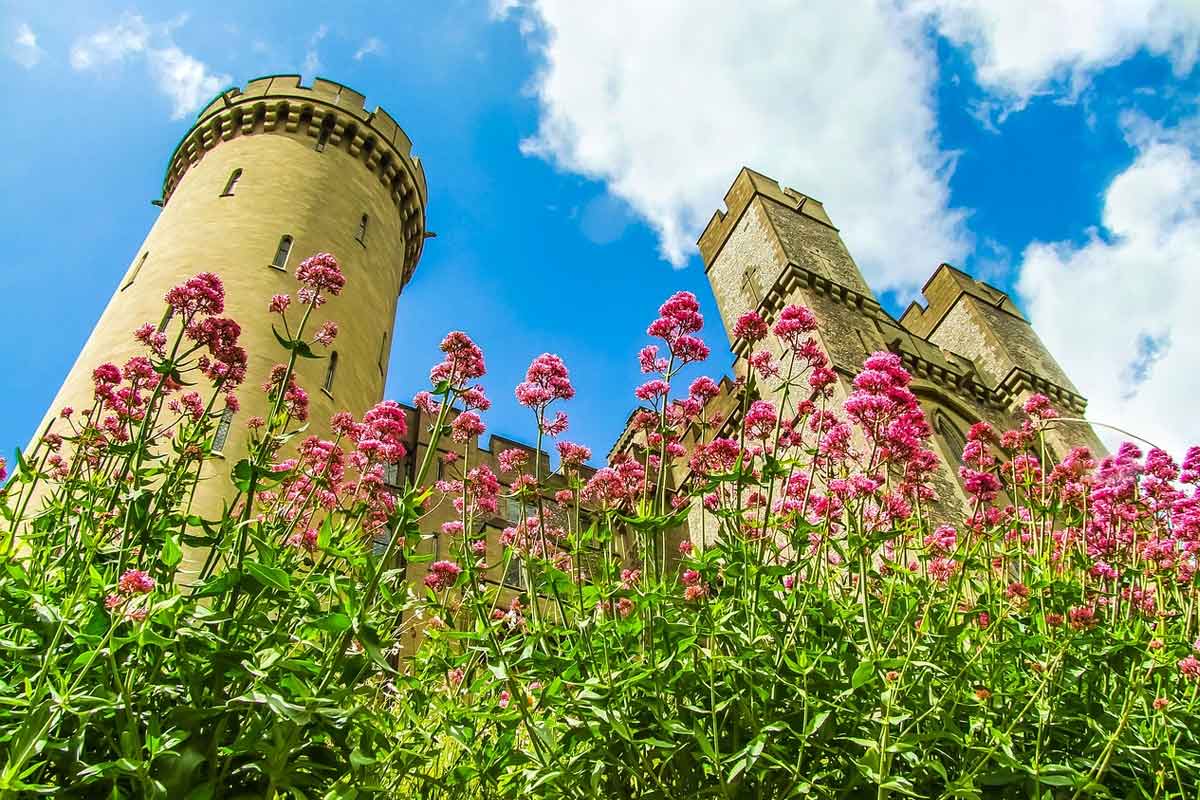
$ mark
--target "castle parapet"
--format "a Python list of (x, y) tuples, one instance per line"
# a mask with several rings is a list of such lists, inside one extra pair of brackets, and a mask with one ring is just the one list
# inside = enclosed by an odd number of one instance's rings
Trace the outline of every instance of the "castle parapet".
[(196, 122), (172, 154), (163, 180), (162, 203), (167, 203), (183, 175), (209, 151), (223, 141), (239, 136), (270, 133), (313, 138), (318, 145), (344, 149), (358, 160), (388, 188), (398, 212), (406, 245), (404, 272), (405, 282), (411, 276), (422, 250), (425, 235), (426, 179), (420, 159), (412, 155), (412, 142), (392, 117), (380, 107), (368, 112), (363, 94), (345, 86), (322, 78), (315, 79), (311, 87), (302, 87), (299, 75), (279, 75), (259, 77), (248, 82), (244, 88), (231, 87), (218, 94), (199, 114)]

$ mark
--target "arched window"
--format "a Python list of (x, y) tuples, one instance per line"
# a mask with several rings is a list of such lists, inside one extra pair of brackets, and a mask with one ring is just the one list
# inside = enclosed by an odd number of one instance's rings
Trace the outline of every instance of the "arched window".
[(387, 348), (388, 338), (388, 332), (384, 330), (383, 334), (378, 359), (378, 365), (381, 377), (385, 375), (385, 360), (388, 354)]
[(132, 285), (137, 276), (144, 265), (148, 256), (148, 251), (145, 251), (140, 257), (133, 268), (130, 272), (126, 281), (121, 287), (121, 291), (123, 291), (127, 288)]
[(358, 242), (365, 245), (365, 239), (369, 218), (365, 213), (361, 216), (356, 237)]
[(960, 430), (945, 413), (938, 411), (935, 417), (935, 431), (943, 440), (952, 465), (961, 464), (963, 451), (966, 445), (966, 439)]
[(221, 196), (232, 196), (237, 183), (242, 175), (243, 171), (241, 168), (236, 168), (230, 175), (224, 189), (221, 194)]
[(211, 451), (214, 453), (221, 453), (227, 441), (234, 413), (231, 408), (226, 408), (223, 413), (216, 429), (212, 442)]
[(328, 366), (323, 385), (323, 389), (327, 394), (332, 394), (333, 385), (338, 364), (338, 353), (334, 351), (330, 353)]
[(270, 265), (277, 269), (284, 270), (293, 245), (293, 238), (289, 235), (285, 235), (281, 237), (274, 259)]

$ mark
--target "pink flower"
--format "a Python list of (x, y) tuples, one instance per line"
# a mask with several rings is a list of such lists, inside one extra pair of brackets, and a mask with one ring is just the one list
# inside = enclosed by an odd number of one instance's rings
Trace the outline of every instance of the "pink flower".
[(1035, 393), (1030, 396), (1025, 402), (1023, 406), (1025, 412), (1031, 417), (1038, 419), (1046, 419), (1056, 417), (1057, 413), (1052, 407), (1048, 398), (1044, 395)]
[(272, 296), (269, 305), (269, 313), (284, 313), (290, 304), (290, 295), (286, 294), (276, 294)]
[(327, 347), (332, 344), (338, 333), (338, 324), (331, 320), (323, 323), (313, 336), (313, 341)]
[(946, 525), (940, 525), (930, 534), (925, 537), (924, 541), (924, 545), (937, 555), (945, 555), (954, 549), (957, 541), (957, 532), (952, 526)]
[(509, 691), (505, 689), (500, 692), (498, 704), (500, 708), (507, 708), (510, 702), (511, 697)]
[(544, 353), (533, 360), (528, 368), (525, 381), (516, 387), (515, 394), (519, 403), (532, 409), (543, 409), (552, 401), (558, 399), (564, 400), (571, 399), (575, 393), (570, 381), (567, 369), (560, 356)]
[(413, 397), (413, 405), (429, 416), (436, 416), (440, 413), (441, 404), (435, 400), (434, 396), (428, 391), (420, 391)]
[(734, 332), (735, 338), (751, 342), (756, 342), (765, 338), (768, 333), (768, 325), (756, 312), (750, 311), (740, 316), (735, 323)]
[(491, 404), (490, 400), (488, 399), (482, 386), (476, 385), (465, 389), (460, 396), (468, 410), (475, 409), (482, 411), (486, 411), (490, 408)]
[(454, 585), (463, 569), (452, 561), (442, 560), (433, 563), (424, 579), (425, 585), (436, 592)]
[(449, 332), (440, 344), (440, 348), (445, 355), (443, 361), (431, 369), (430, 378), (434, 384), (448, 383), (451, 388), (464, 388), (467, 382), (482, 377), (486, 372), (482, 350), (464, 333), (460, 331)]
[(658, 357), (658, 347), (655, 345), (647, 345), (641, 349), (638, 356), (641, 372), (646, 374), (658, 372), (660, 373), (664, 372), (668, 369), (669, 363), (668, 359)]
[(679, 337), (697, 333), (703, 327), (703, 318), (699, 311), (699, 304), (694, 294), (684, 291), (680, 291), (670, 297), (659, 309), (659, 318), (652, 322), (647, 331), (648, 335), (664, 339), (672, 348)]
[(1163, 696), (1160, 696), (1155, 698), (1152, 704), (1154, 709), (1160, 711), (1166, 709), (1169, 704), (1169, 699)]
[(686, 601), (691, 602), (697, 601), (707, 596), (708, 590), (707, 586), (700, 584), (687, 585), (684, 591), (684, 597)]
[(648, 402), (655, 402), (659, 398), (665, 396), (669, 390), (669, 385), (663, 379), (654, 379), (643, 384), (635, 390), (635, 396), (639, 399)]
[(634, 611), (634, 602), (629, 598), (623, 597), (617, 600), (616, 607), (617, 613), (623, 618), (627, 618)]
[(144, 594), (154, 591), (155, 581), (146, 572), (136, 569), (130, 569), (121, 575), (118, 584), (118, 591), (123, 595)]
[(751, 405), (746, 415), (745, 422), (745, 433), (751, 438), (765, 441), (773, 434), (777, 420), (775, 407), (771, 403), (761, 400), (756, 400)]
[(683, 572), (680, 577), (680, 581), (686, 586), (692, 586), (701, 583), (701, 576), (699, 572), (692, 569), (688, 569)]
[(568, 426), (568, 418), (564, 412), (557, 411), (553, 420), (544, 423), (543, 429), (546, 434), (552, 436), (557, 436), (566, 431)]
[(311, 554), (317, 550), (318, 533), (316, 529), (311, 527), (301, 531), (296, 531), (290, 534), (286, 542), (287, 545), (295, 549), (301, 549)]
[(323, 291), (336, 297), (340, 293), (345, 284), (345, 278), (335, 257), (328, 253), (318, 253), (302, 261), (295, 270), (296, 281), (318, 293)]
[(1200, 681), (1200, 661), (1193, 655), (1189, 655), (1178, 662), (1178, 668), (1185, 679), (1196, 681)]
[(569, 468), (576, 467), (583, 464), (592, 457), (592, 451), (585, 446), (570, 442), (565, 441), (561, 441), (556, 444), (563, 468)]
[(774, 333), (792, 349), (799, 349), (801, 345), (801, 335), (815, 331), (817, 327), (817, 321), (815, 315), (807, 308), (795, 305), (788, 305), (781, 310), (780, 316), (774, 327)]
[(485, 432), (486, 428), (479, 415), (472, 411), (466, 411), (459, 414), (451, 425), (452, 439), (457, 442), (464, 443), (474, 439)]
[(447, 683), (452, 687), (456, 687), (460, 686), (464, 679), (465, 674), (463, 669), (457, 667), (447, 671)]
[(692, 555), (694, 548), (693, 542), (689, 540), (682, 540), (678, 546), (678, 550), (681, 555), (688, 556)]
[(208, 271), (195, 276), (184, 283), (169, 290), (165, 297), (167, 304), (184, 319), (189, 319), (196, 314), (214, 315), (222, 313), (224, 306), (224, 291), (222, 283), (218, 276)]
[(499, 466), (501, 471), (507, 473), (516, 472), (523, 468), (528, 460), (529, 454), (526, 450), (519, 448), (510, 448), (501, 452), (498, 457)]
[(60, 416), (64, 419), (68, 419), (74, 414), (74, 410), (71, 406), (66, 406), (61, 409)]
[(702, 376), (695, 379), (691, 384), (689, 388), (689, 395), (702, 403), (705, 403), (720, 393), (720, 387), (714, 380), (706, 376)]
[(407, 434), (407, 422), (403, 407), (394, 401), (384, 400), (366, 412), (363, 418), (360, 448), (363, 441), (372, 440), (379, 443), (376, 452), (379, 460), (385, 463), (395, 463), (400, 461), (406, 453), (404, 444)]

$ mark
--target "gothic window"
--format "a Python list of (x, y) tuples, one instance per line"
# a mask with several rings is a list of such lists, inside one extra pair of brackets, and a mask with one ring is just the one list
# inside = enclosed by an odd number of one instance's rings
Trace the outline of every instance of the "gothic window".
[(938, 411), (935, 417), (935, 431), (943, 439), (949, 458), (949, 462), (953, 465), (961, 464), (963, 451), (966, 445), (966, 439), (959, 428), (955, 425), (945, 413)]
[(293, 238), (289, 235), (284, 235), (280, 239), (275, 256), (271, 264), (272, 267), (281, 270), (285, 270), (293, 243)]
[(174, 312), (174, 307), (168, 306), (157, 328), (158, 333), (165, 331), (173, 316)]
[(379, 371), (381, 376), (385, 376), (385, 359), (388, 354), (387, 350), (388, 336), (388, 332), (384, 330), (382, 337), (378, 358), (378, 363)]
[(124, 284), (122, 285), (121, 290), (122, 291), (131, 286), (145, 263), (148, 256), (148, 251), (146, 251), (139, 258)]
[(356, 236), (358, 242), (365, 245), (365, 238), (369, 219), (368, 215), (364, 213), (361, 217)]
[(221, 196), (233, 196), (235, 187), (242, 175), (243, 171), (241, 168), (236, 168), (230, 175), (224, 189), (221, 194)]
[(330, 355), (327, 370), (322, 388), (326, 393), (331, 394), (338, 364), (338, 353), (334, 350)]
[(227, 441), (234, 413), (232, 409), (226, 408), (223, 413), (219, 422), (212, 441), (211, 451), (214, 453), (221, 453)]

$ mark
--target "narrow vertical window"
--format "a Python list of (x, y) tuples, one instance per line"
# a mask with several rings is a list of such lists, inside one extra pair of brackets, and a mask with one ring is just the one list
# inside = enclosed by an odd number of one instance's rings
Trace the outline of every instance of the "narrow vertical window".
[(230, 429), (234, 413), (231, 408), (226, 408), (223, 413), (216, 429), (212, 442), (211, 451), (214, 453), (221, 453), (226, 443)]
[(324, 151), (334, 127), (334, 123), (332, 115), (327, 115), (322, 124), (315, 147), (316, 152), (320, 152)]
[(359, 243), (365, 245), (365, 238), (369, 219), (368, 215), (364, 213), (361, 217), (356, 238)]
[(168, 306), (156, 330), (160, 333), (166, 330), (174, 314), (174, 309), (172, 306)]
[(290, 235), (285, 235), (281, 237), (274, 259), (273, 259), (271, 266), (277, 269), (284, 270), (292, 248), (293, 240)]
[(387, 486), (396, 487), (400, 487), (400, 466), (399, 462), (393, 462), (385, 464), (385, 474), (384, 481)]
[(387, 348), (388, 340), (388, 332), (384, 330), (378, 357), (378, 363), (379, 371), (381, 376), (385, 376), (385, 359), (388, 354)]
[(515, 551), (510, 550), (510, 554), (503, 578), (503, 583), (508, 586), (519, 589), (525, 589), (524, 578), (522, 567), (522, 561), (515, 553)]
[(338, 353), (334, 350), (329, 357), (329, 361), (323, 385), (323, 389), (327, 394), (332, 394), (333, 385), (338, 364)]
[(126, 281), (121, 288), (122, 292), (132, 284), (146, 262), (148, 255), (148, 251), (145, 251), (140, 257), (133, 268), (130, 272)]
[(221, 194), (221, 196), (232, 196), (237, 183), (242, 175), (243, 170), (240, 168), (236, 168), (230, 175), (224, 189)]

